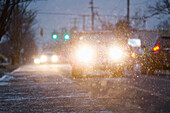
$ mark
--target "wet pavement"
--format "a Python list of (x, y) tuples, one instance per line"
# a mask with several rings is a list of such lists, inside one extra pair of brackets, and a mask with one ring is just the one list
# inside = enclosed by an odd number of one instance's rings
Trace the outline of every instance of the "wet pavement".
[[(108, 78), (109, 72), (104, 72), (100, 71), (94, 72), (85, 72), (84, 75), (89, 77), (85, 77), (76, 79), (71, 76), (71, 66), (67, 64), (57, 64), (55, 65), (26, 65), (19, 68), (11, 73), (4, 76), (0, 79), (0, 113), (8, 113), (6, 112), (14, 113), (23, 112), (21, 113), (32, 112), (50, 112), (90, 112), (99, 113), (97, 112), (106, 113), (110, 112), (119, 113), (153, 113), (157, 112), (166, 113), (170, 112), (170, 79), (169, 72), (157, 72), (155, 76), (141, 75), (138, 68), (133, 71), (126, 71), (124, 78)], [(100, 75), (106, 75), (103, 77)]]

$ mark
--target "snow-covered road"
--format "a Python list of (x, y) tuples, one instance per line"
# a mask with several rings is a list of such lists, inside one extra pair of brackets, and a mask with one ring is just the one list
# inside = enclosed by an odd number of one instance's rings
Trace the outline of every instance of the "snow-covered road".
[[(170, 76), (164, 76), (169, 72), (156, 72), (156, 75), (162, 75), (160, 76), (153, 76), (141, 75), (138, 67), (135, 68), (135, 71), (126, 71), (124, 78), (108, 78), (109, 72), (98, 71), (94, 72), (85, 72), (84, 75), (89, 77), (76, 79), (71, 76), (71, 66), (67, 64), (57, 64), (55, 65), (27, 65), (23, 66), (8, 74), (3, 76), (0, 80), (0, 113), (11, 112), (105, 112), (115, 112), (138, 113), (155, 112), (170, 112)], [(100, 75), (106, 75), (101, 77)]]

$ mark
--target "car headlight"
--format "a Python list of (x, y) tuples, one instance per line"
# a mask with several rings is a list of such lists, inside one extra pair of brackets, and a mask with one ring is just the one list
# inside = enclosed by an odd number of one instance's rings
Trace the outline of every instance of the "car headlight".
[(47, 61), (47, 57), (48, 56), (42, 55), (40, 59), (41, 62), (43, 63)]
[(34, 63), (36, 64), (40, 64), (40, 59), (34, 59)]
[(113, 60), (118, 61), (122, 60), (123, 56), (123, 50), (120, 48), (118, 47), (114, 47), (110, 49), (110, 56)]
[(52, 62), (57, 62), (58, 61), (58, 57), (55, 55), (53, 55), (52, 58)]
[(76, 55), (76, 57), (79, 61), (84, 62), (90, 62), (93, 58), (94, 53), (93, 48), (92, 48), (88, 46), (84, 46), (82, 47), (81, 47), (77, 50)]

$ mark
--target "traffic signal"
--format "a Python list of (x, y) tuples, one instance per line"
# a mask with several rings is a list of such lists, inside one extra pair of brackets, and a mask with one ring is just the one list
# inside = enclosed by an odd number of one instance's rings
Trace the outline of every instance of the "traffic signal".
[(64, 37), (65, 40), (69, 40), (70, 39), (70, 35), (69, 34), (65, 34)]
[(56, 33), (55, 32), (52, 36), (53, 39), (57, 39), (58, 37)]

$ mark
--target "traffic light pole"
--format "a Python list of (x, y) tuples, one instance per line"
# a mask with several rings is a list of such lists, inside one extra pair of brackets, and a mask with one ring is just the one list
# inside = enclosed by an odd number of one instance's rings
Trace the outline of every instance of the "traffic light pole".
[(129, 17), (130, 15), (130, 0), (127, 0), (127, 22), (130, 23)]
[(128, 29), (127, 27), (128, 31), (126, 35), (127, 39), (129, 38), (130, 32), (130, 0), (127, 0), (127, 25)]
[(91, 3), (91, 8), (90, 6), (91, 10), (91, 14), (92, 13), (91, 15), (92, 19), (91, 17), (92, 24), (91, 28), (92, 26), (92, 30), (94, 30), (94, 11), (93, 0), (91, 0), (90, 5)]
[(85, 31), (85, 15), (83, 15), (83, 31)]

